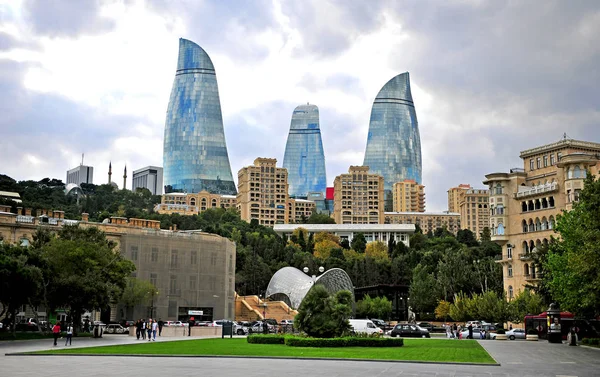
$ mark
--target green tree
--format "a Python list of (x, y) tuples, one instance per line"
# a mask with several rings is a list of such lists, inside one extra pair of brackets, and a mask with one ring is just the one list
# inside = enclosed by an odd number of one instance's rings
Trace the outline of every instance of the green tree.
[(335, 224), (335, 220), (333, 218), (326, 214), (320, 214), (315, 212), (310, 215), (307, 221), (308, 224)]
[(126, 316), (129, 318), (132, 316), (131, 310), (138, 305), (144, 305), (148, 306), (151, 304), (151, 300), (156, 296), (157, 290), (155, 286), (148, 281), (135, 278), (129, 277), (126, 284), (119, 302), (126, 308), (127, 312)]
[(308, 292), (298, 310), (298, 314), (295, 319), (295, 325), (309, 336), (321, 338), (327, 338), (338, 337), (350, 331), (350, 325), (348, 320), (352, 312), (352, 294), (348, 291), (339, 291), (332, 297), (323, 285), (317, 284)]
[(358, 232), (353, 237), (351, 245), (352, 249), (359, 253), (364, 253), (366, 248), (366, 240), (363, 233), (359, 232)]
[(510, 302), (512, 311), (512, 316), (511, 321), (517, 323), (523, 322), (525, 316), (531, 314), (536, 315), (543, 312), (546, 307), (541, 296), (534, 294), (528, 289), (524, 289)]
[(409, 288), (410, 304), (415, 311), (421, 313), (434, 311), (438, 300), (438, 288), (436, 280), (433, 274), (428, 272), (426, 267), (425, 267), (420, 264), (413, 270), (413, 277)]
[(442, 319), (445, 323), (450, 314), (450, 308), (452, 304), (449, 302), (444, 300), (440, 300), (438, 303), (437, 307), (435, 309), (435, 314), (436, 318), (441, 319)]
[(557, 217), (556, 231), (560, 234), (561, 239), (550, 244), (547, 261), (543, 267), (545, 281), (553, 298), (558, 302), (563, 310), (571, 311), (581, 316), (594, 317), (600, 315), (600, 273), (600, 254), (597, 249), (600, 242), (600, 181), (588, 172), (583, 188), (579, 195), (579, 201), (573, 205), (573, 209)]
[(360, 318), (369, 318), (388, 319), (392, 311), (392, 303), (385, 297), (377, 297), (371, 298), (368, 294), (362, 300), (357, 301), (357, 310), (356, 315)]
[(479, 244), (474, 234), (471, 230), (467, 229), (462, 229), (457, 232), (456, 239), (461, 243), (469, 247), (478, 246)]

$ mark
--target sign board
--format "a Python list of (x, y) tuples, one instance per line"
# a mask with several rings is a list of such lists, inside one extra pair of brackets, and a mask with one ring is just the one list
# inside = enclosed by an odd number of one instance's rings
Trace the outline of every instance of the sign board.
[(203, 315), (203, 311), (201, 310), (188, 310), (188, 315), (198, 315), (202, 316)]
[(540, 333), (543, 329), (543, 328), (540, 324), (537, 328), (537, 329)]

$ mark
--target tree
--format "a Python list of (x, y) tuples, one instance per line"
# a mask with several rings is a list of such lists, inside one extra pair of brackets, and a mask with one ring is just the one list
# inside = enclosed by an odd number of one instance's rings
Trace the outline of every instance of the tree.
[(348, 291), (339, 291), (332, 297), (323, 285), (317, 284), (308, 292), (299, 308), (295, 321), (297, 327), (311, 337), (326, 338), (338, 337), (345, 333), (349, 332), (350, 328), (349, 319), (352, 312), (352, 294)]
[(377, 297), (371, 298), (368, 294), (362, 300), (357, 301), (357, 317), (388, 319), (392, 311), (392, 303), (385, 297)]
[(512, 316), (511, 321), (517, 323), (521, 323), (524, 319), (525, 316), (531, 314), (536, 315), (543, 312), (545, 308), (545, 305), (541, 296), (534, 294), (528, 289), (524, 289), (510, 302), (512, 310)]
[[(155, 286), (148, 281), (130, 277), (127, 279), (127, 283), (119, 302), (125, 307), (128, 312), (137, 305), (149, 305), (156, 294), (157, 290)], [(127, 318), (131, 317), (128, 313)]]
[(600, 242), (600, 190), (600, 181), (588, 172), (583, 188), (579, 195), (579, 201), (574, 204), (572, 210), (557, 217), (556, 231), (560, 234), (561, 239), (550, 244), (547, 261), (543, 267), (545, 281), (553, 298), (558, 302), (563, 310), (571, 311), (580, 316), (593, 317), (600, 315), (600, 273), (600, 254), (597, 249)]
[(306, 222), (309, 224), (335, 224), (335, 220), (333, 218), (326, 214), (320, 214), (316, 212), (313, 212)]
[(413, 270), (413, 277), (409, 289), (410, 303), (414, 310), (421, 313), (426, 312), (433, 311), (438, 301), (438, 290), (437, 283), (433, 274), (429, 273), (425, 267), (420, 264)]
[(467, 229), (462, 229), (457, 232), (456, 239), (461, 243), (469, 247), (478, 246), (479, 244), (475, 236), (471, 230)]
[(385, 244), (380, 241), (369, 242), (366, 246), (365, 251), (365, 255), (374, 259), (383, 260), (389, 260), (389, 256), (387, 252), (387, 248)]
[(450, 302), (444, 300), (440, 300), (438, 303), (437, 307), (435, 308), (435, 312), (436, 318), (441, 319), (443, 319), (445, 323), (447, 319), (450, 314), (450, 310), (451, 304)]
[(363, 233), (359, 232), (358, 232), (353, 237), (351, 245), (352, 249), (359, 253), (364, 253), (366, 248), (366, 240)]
[(489, 228), (490, 227), (484, 227), (480, 235), (480, 240), (482, 243), (487, 242), (491, 242), (491, 232)]

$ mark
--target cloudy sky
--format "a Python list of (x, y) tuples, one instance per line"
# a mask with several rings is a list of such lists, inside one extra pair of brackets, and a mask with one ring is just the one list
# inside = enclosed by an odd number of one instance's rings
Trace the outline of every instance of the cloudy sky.
[(94, 166), (94, 183), (106, 183), (109, 160), (118, 177), (126, 163), (129, 171), (148, 165), (162, 166), (162, 142), (166, 109), (175, 72), (179, 37), (196, 42), (210, 54), (216, 69), (230, 160), (234, 177), (240, 168), (251, 164), (256, 157), (276, 157), (281, 164), (293, 107), (308, 102), (319, 106), (329, 185), (351, 165), (362, 165), (372, 101), (381, 87), (393, 76), (409, 70), (420, 130), (423, 158), (423, 180), (426, 187), (427, 211), (447, 210), (447, 189), (463, 182), (480, 188), (485, 174), (522, 166), (519, 151), (559, 140), (565, 131), (570, 138), (600, 142), (600, 4), (596, 1), (495, 1), (471, 0), (443, 1), (324, 0), (192, 1), (177, 0), (117, 1), (71, 0), (0, 0), (0, 172), (18, 179), (66, 178), (66, 170), (79, 164), (83, 152), (86, 164)]

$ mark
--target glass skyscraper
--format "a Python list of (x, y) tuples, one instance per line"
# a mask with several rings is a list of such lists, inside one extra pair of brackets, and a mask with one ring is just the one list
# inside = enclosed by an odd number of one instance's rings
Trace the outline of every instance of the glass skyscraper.
[(418, 184), (422, 184), (422, 167), (420, 137), (415, 109), (410, 88), (409, 72), (405, 72), (396, 76), (386, 83), (377, 95), (372, 108), (365, 156), (363, 164), (370, 167), (370, 172), (379, 174), (384, 177), (385, 200), (385, 211), (392, 211), (392, 187), (394, 183), (409, 179), (415, 180)]
[(283, 161), (283, 167), (287, 169), (288, 173), (289, 195), (298, 198), (306, 198), (310, 192), (316, 192), (325, 193), (326, 187), (326, 179), (325, 160), (319, 124), (319, 113), (318, 106), (307, 104), (296, 107), (293, 113)]
[(237, 194), (231, 171), (226, 144), (217, 83), (214, 67), (208, 54), (198, 45), (181, 37), (179, 41), (179, 52), (177, 68), (168, 106), (165, 127), (163, 160), (165, 192), (185, 192), (196, 193), (203, 190), (217, 194)]

